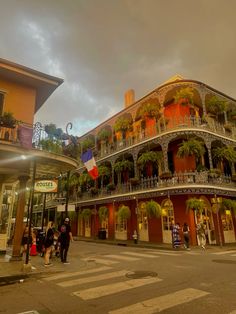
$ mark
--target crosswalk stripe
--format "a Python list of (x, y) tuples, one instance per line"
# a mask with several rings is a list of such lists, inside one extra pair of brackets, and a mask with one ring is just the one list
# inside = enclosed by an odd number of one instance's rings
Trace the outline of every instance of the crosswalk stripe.
[(230, 251), (224, 251), (212, 253), (210, 254), (218, 255), (222, 255), (227, 254), (236, 253), (236, 250), (232, 250)]
[(163, 280), (156, 277), (151, 277), (153, 278), (138, 279), (134, 279), (122, 282), (115, 283), (111, 284), (83, 290), (78, 290), (80, 291), (73, 292), (73, 295), (77, 296), (85, 300), (93, 299), (121, 292), (146, 285), (151, 284), (158, 282)]
[(141, 259), (139, 258), (132, 257), (117, 255), (105, 255), (105, 257), (110, 258), (121, 260), (128, 261), (136, 261)]
[[(118, 261), (106, 260), (107, 259), (97, 258), (96, 257), (92, 259), (93, 261), (97, 263), (107, 265), (107, 266), (119, 263)], [(86, 261), (92, 260), (91, 259), (90, 257), (90, 259), (86, 258), (85, 258), (81, 260)]]
[(110, 270), (112, 268), (110, 267), (104, 266), (102, 267), (85, 270), (81, 270), (76, 272), (74, 272), (59, 274), (55, 275), (44, 278), (43, 280), (48, 281), (49, 281), (71, 277), (81, 275), (87, 274), (94, 273), (102, 271)]
[(175, 252), (177, 253), (173, 252), (159, 251), (150, 251), (151, 254), (163, 255), (172, 256), (179, 256), (182, 255), (177, 252)]
[(121, 270), (123, 271), (109, 272), (111, 273), (102, 274), (95, 276), (91, 277), (83, 278), (76, 279), (63, 282), (56, 284), (62, 287), (68, 287), (80, 284), (81, 285), (87, 283), (104, 280), (120, 277), (125, 275), (128, 271), (126, 270)]
[(140, 257), (151, 258), (156, 258), (160, 257), (156, 255), (146, 254), (131, 252), (121, 252), (121, 254), (129, 255), (134, 256)]
[(149, 314), (159, 312), (175, 306), (178, 305), (185, 303), (190, 302), (195, 299), (197, 299), (205, 296), (209, 294), (210, 293), (200, 290), (191, 288), (187, 288), (173, 293), (158, 297), (143, 301), (132, 305), (115, 310), (109, 312), (109, 314), (128, 314), (132, 313), (139, 314), (144, 314), (142, 313)]

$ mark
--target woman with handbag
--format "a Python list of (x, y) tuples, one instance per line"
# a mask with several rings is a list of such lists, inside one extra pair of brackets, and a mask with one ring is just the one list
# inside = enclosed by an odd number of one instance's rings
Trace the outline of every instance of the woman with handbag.
[(51, 221), (49, 221), (46, 229), (46, 233), (44, 245), (45, 249), (45, 254), (44, 259), (45, 257), (45, 262), (44, 267), (53, 265), (50, 262), (50, 257), (52, 250), (54, 239), (54, 232), (52, 228), (53, 226), (53, 222)]

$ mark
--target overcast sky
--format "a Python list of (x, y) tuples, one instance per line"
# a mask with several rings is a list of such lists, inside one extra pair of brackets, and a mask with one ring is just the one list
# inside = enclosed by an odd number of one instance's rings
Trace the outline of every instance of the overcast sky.
[(64, 79), (64, 83), (52, 95), (36, 115), (35, 120), (44, 124), (51, 122), (64, 129), (68, 122), (73, 122), (73, 135), (81, 135), (123, 108), (125, 91), (131, 88), (135, 90), (136, 100), (140, 98), (177, 73), (186, 78), (200, 80), (236, 99), (236, 0), (98, 0), (0, 0), (0, 57)]

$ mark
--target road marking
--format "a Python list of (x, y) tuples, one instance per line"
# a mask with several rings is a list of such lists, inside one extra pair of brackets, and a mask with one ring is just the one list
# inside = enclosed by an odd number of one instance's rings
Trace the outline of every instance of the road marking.
[(105, 257), (110, 258), (127, 261), (136, 261), (141, 259), (139, 258), (131, 257), (118, 255), (105, 255)]
[(35, 310), (30, 310), (32, 311), (23, 312), (17, 313), (20, 314), (41, 314), (39, 312)]
[(121, 270), (123, 271), (110, 272), (112, 273), (101, 274), (96, 276), (84, 278), (81, 278), (73, 280), (63, 282), (56, 284), (62, 287), (68, 287), (80, 284), (90, 283), (91, 282), (105, 280), (119, 277), (124, 276), (129, 271), (125, 270)]
[(203, 297), (210, 293), (204, 291), (191, 288), (187, 288), (173, 293), (158, 297), (147, 300), (125, 307), (115, 310), (109, 312), (109, 314), (131, 314), (129, 313), (141, 314), (145, 313), (146, 314), (156, 313), (184, 303), (190, 302), (195, 299)]
[(232, 254), (231, 256), (236, 256), (236, 254)]
[(146, 254), (131, 252), (121, 252), (121, 254), (124, 254), (133, 256), (149, 258), (157, 258), (160, 257), (156, 255)]
[(172, 256), (179, 256), (182, 254), (179, 254), (179, 252), (174, 253), (176, 252), (159, 251), (150, 251), (151, 254), (163, 255)]
[(230, 251), (224, 251), (212, 253), (210, 254), (218, 255), (222, 255), (227, 254), (236, 253), (236, 250), (232, 250)]
[(82, 270), (80, 271), (67, 273), (59, 274), (52, 276), (44, 278), (43, 280), (48, 281), (49, 281), (71, 277), (81, 275), (87, 274), (94, 273), (102, 271), (110, 270), (112, 268), (110, 267), (102, 266), (104, 267), (90, 269), (86, 270)]
[(107, 266), (119, 263), (118, 261), (107, 260), (105, 259), (99, 258), (93, 257), (95, 258), (88, 258), (90, 259), (86, 258), (81, 260), (87, 261), (92, 260), (97, 263), (107, 265)]
[(137, 288), (146, 285), (156, 283), (163, 280), (156, 277), (151, 277), (153, 278), (139, 279), (134, 279), (122, 282), (115, 283), (107, 285), (97, 287), (83, 290), (78, 290), (80, 291), (73, 292), (73, 295), (77, 296), (85, 300), (93, 299), (98, 298), (109, 295), (125, 291), (135, 288)]
[(192, 255), (200, 255), (200, 253), (198, 252), (192, 252), (189, 251), (185, 252), (185, 254)]

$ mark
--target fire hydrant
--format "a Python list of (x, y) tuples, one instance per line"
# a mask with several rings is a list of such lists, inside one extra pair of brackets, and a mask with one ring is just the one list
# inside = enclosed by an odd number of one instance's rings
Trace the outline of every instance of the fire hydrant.
[(138, 242), (138, 235), (136, 230), (134, 230), (133, 236), (132, 236), (134, 240), (134, 244), (137, 244)]

